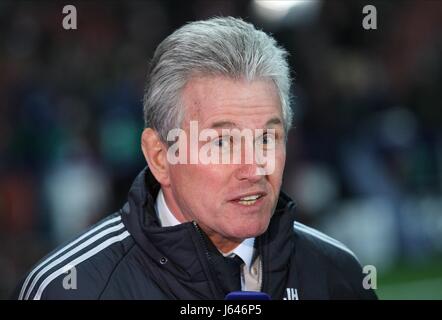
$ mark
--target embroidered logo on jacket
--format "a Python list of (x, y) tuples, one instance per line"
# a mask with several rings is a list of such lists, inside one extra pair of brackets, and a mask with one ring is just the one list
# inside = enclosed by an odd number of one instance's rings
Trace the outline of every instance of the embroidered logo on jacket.
[(286, 288), (286, 296), (282, 299), (285, 300), (299, 300), (298, 293), (297, 289), (293, 288)]

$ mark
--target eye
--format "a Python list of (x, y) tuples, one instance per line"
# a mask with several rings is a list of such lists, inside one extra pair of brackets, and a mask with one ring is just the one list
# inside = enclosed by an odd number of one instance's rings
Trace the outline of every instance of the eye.
[(275, 135), (271, 133), (266, 132), (262, 137), (260, 140), (260, 141), (263, 145), (267, 145), (274, 144), (275, 142)]
[(221, 148), (225, 148), (228, 147), (231, 141), (231, 137), (229, 136), (223, 136), (216, 138), (212, 143), (217, 147)]

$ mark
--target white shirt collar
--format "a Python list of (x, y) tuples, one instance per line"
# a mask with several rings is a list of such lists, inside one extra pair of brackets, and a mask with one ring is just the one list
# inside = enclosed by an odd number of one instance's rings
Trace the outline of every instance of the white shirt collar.
[[(173, 214), (168, 207), (163, 194), (162, 190), (161, 188), (156, 199), (155, 208), (156, 209), (161, 226), (164, 227), (174, 226), (180, 224), (180, 223)], [(251, 267), (252, 260), (254, 252), (254, 244), (255, 238), (247, 238), (242, 242), (233, 250), (223, 255), (226, 257), (230, 256), (237, 255), (243, 260), (247, 268)]]
[(168, 207), (165, 201), (162, 190), (161, 188), (156, 199), (156, 202), (155, 207), (162, 227), (166, 227), (173, 226), (180, 224), (180, 223), (172, 213)]
[(235, 249), (230, 252), (225, 254), (224, 253), (222, 254), (226, 257), (230, 257), (236, 255), (238, 256), (244, 261), (246, 268), (250, 269), (254, 252), (254, 244), (255, 238), (247, 238), (244, 240), (238, 245)]

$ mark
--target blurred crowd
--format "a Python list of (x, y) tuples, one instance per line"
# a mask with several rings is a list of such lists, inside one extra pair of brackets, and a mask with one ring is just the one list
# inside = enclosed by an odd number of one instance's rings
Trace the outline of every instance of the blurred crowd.
[(276, 15), (260, 1), (151, 1), (70, 1), (77, 7), (78, 30), (65, 30), (61, 27), (63, 2), (0, 1), (0, 298), (6, 298), (25, 271), (46, 253), (109, 213), (116, 211), (124, 202), (133, 178), (145, 165), (140, 148), (140, 136), (143, 126), (141, 103), (148, 62), (159, 42), (184, 22), (220, 15), (231, 15), (244, 18), (273, 35), (289, 52), (294, 81), (293, 90), (294, 126), (289, 135), (284, 188), (298, 203), (298, 220), (315, 227), (344, 242), (367, 264), (374, 264), (384, 271), (405, 259), (415, 263), (442, 256), (442, 37), (442, 3), (434, 1), (369, 2), (377, 7), (377, 30), (362, 29), (364, 1), (306, 1)]

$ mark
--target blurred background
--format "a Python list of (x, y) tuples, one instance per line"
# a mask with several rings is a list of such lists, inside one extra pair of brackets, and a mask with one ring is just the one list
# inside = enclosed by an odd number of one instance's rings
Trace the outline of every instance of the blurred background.
[[(274, 36), (290, 53), (290, 63), (292, 67), (295, 123), (290, 133), (284, 188), (298, 203), (298, 220), (317, 228), (343, 242), (359, 256), (362, 263), (377, 267), (377, 294), (384, 299), (442, 299), (442, 36), (442, 1), (220, 1), (188, 0), (183, 2), (151, 1), (76, 1), (62, 2), (0, 1), (0, 298), (6, 299), (25, 272), (48, 252), (124, 204), (132, 180), (145, 165), (140, 148), (140, 136), (143, 126), (141, 101), (148, 62), (158, 44), (169, 34), (188, 21), (208, 18), (216, 15), (241, 17)], [(78, 15), (77, 30), (64, 30), (62, 8), (68, 4), (76, 5)], [(377, 8), (377, 30), (364, 30), (362, 8), (369, 3)]]

